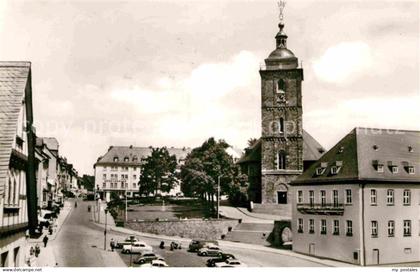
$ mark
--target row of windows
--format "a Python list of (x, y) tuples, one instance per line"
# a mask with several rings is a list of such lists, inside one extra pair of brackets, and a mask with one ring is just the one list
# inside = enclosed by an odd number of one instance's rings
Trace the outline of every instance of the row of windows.
[[(125, 162), (129, 162), (130, 161), (129, 156), (128, 158), (127, 156), (123, 158), (124, 163)], [(133, 162), (137, 162), (138, 161), (138, 157), (137, 156), (133, 156), (132, 160)], [(119, 157), (117, 156), (116, 155), (113, 159), (114, 162), (119, 162)]]
[[(411, 226), (412, 228), (411, 220), (403, 220), (402, 229), (403, 227), (403, 236), (407, 237), (411, 236)], [(387, 224), (388, 237), (395, 237), (395, 220), (390, 220)], [(332, 226), (331, 233), (334, 235), (340, 235), (340, 220), (332, 220)], [(371, 221), (371, 238), (378, 238), (378, 221)], [(325, 235), (327, 234), (327, 219), (321, 219), (319, 223), (319, 228), (320, 234)], [(346, 220), (345, 231), (346, 229), (346, 236), (353, 236), (353, 224), (351, 220)], [(308, 233), (313, 234), (315, 233), (315, 219), (308, 219)], [(297, 228), (299, 233), (304, 233), (304, 220), (300, 217), (297, 222)]]
[[(118, 188), (118, 184), (119, 182), (111, 182), (109, 183), (103, 182), (102, 186), (103, 188), (107, 188), (108, 187), (107, 184), (109, 184), (109, 188), (113, 188), (117, 189)], [(128, 183), (120, 182), (120, 186), (119, 188), (128, 188)], [(137, 183), (132, 183), (132, 187), (135, 188), (137, 185)]]
[[(403, 233), (404, 237), (412, 236), (411, 235), (411, 220), (403, 220)], [(394, 237), (395, 235), (395, 222), (394, 220), (390, 220), (389, 222), (388, 220), (387, 227), (388, 237)], [(371, 235), (373, 238), (377, 238), (378, 236), (378, 230), (379, 226), (378, 225), (378, 221), (371, 221)]]
[[(375, 164), (374, 162), (374, 164), (376, 167), (376, 171), (379, 173), (384, 173), (385, 168), (383, 164)], [(399, 172), (399, 167), (397, 165), (393, 165), (389, 167), (391, 173), (396, 174)], [(415, 174), (415, 170), (414, 166), (410, 165), (411, 166), (404, 167), (407, 173), (410, 174)]]
[[(118, 179), (118, 174), (110, 174), (110, 178), (113, 179)], [(128, 174), (122, 174), (120, 175), (121, 179), (128, 179)], [(107, 178), (107, 174), (103, 174), (103, 179), (106, 180)], [(132, 176), (135, 181), (137, 179), (137, 175), (134, 175)]]
[[(389, 189), (387, 190), (386, 201), (387, 205), (395, 205), (394, 198), (395, 193), (393, 189)], [(411, 205), (411, 192), (409, 189), (405, 189), (403, 192), (403, 205)], [(375, 189), (371, 189), (370, 194), (370, 204), (373, 205), (377, 205), (377, 192)]]
[[(110, 167), (104, 167), (103, 169), (105, 172), (108, 171), (109, 168), (111, 171), (119, 171), (117, 170), (121, 169), (121, 171), (129, 171), (129, 167), (124, 167), (112, 166)], [(137, 167), (132, 167), (133, 171), (136, 171), (137, 169)]]
[[(386, 201), (387, 205), (394, 205), (395, 203), (394, 194), (395, 196), (395, 192), (392, 188), (387, 190)], [(403, 205), (411, 205), (411, 192), (408, 188), (403, 191)], [(345, 193), (344, 203), (349, 205), (352, 204), (352, 190), (346, 188)], [(377, 190), (373, 189), (370, 192), (370, 201), (371, 205), (377, 205)], [(333, 204), (339, 204), (339, 190), (332, 190), (331, 198)], [(327, 204), (327, 198), (325, 190), (319, 190), (319, 197), (321, 205)], [(297, 193), (297, 203), (300, 204), (305, 202), (304, 192), (300, 189)], [(309, 190), (309, 204), (315, 204), (315, 193), (313, 190)]]
[[(338, 220), (333, 220), (332, 222), (331, 229), (331, 233), (334, 235), (340, 235), (340, 221)], [(327, 220), (322, 218), (319, 222), (319, 228), (320, 234), (326, 235), (327, 233)], [(346, 220), (346, 236), (352, 236), (353, 234), (353, 224), (351, 220)], [(315, 233), (315, 220), (313, 219), (309, 219), (308, 224), (308, 232), (311, 234)], [(299, 218), (297, 224), (299, 233), (303, 233), (304, 231), (304, 220), (301, 218)]]
[[(337, 190), (332, 190), (331, 195), (331, 202), (336, 205), (340, 204), (339, 203), (339, 191)], [(352, 203), (352, 190), (350, 189), (346, 189), (345, 192), (345, 204), (351, 205)], [(325, 190), (320, 190), (319, 193), (319, 197), (321, 205), (326, 205), (327, 203), (327, 194)], [(297, 204), (304, 203), (305, 200), (304, 196), (304, 192), (302, 190), (298, 190), (300, 191), (297, 191)], [(315, 193), (313, 190), (309, 190), (309, 196), (308, 200), (311, 205), (315, 204)]]

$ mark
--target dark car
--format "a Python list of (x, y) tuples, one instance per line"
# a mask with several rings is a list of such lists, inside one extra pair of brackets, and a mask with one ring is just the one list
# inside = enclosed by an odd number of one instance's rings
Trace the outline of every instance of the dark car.
[(138, 259), (134, 261), (134, 263), (139, 264), (150, 263), (154, 260), (158, 260), (165, 261), (164, 258), (151, 252), (149, 252), (142, 254)]
[(218, 243), (217, 241), (201, 240), (192, 240), (189, 245), (188, 251), (193, 252), (198, 252), (203, 246), (207, 244), (211, 244), (218, 245)]
[(224, 262), (229, 259), (236, 259), (234, 255), (227, 253), (221, 253), (221, 255), (220, 256), (216, 258), (212, 258), (207, 260), (207, 266), (210, 267), (214, 267), (216, 263)]

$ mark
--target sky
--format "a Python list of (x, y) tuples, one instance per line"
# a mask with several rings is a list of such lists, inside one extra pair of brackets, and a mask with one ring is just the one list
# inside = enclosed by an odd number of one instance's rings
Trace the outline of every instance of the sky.
[[(224, 139), (233, 146), (243, 148), (247, 146), (247, 140), (261, 136), (261, 103), (259, 67), (275, 46), (275, 36), (278, 30), (278, 8), (275, 0), (175, 1), (164, 0), (152, 1), (44, 1), (2, 0), (0, 4), (0, 60), (27, 60), (32, 62), (32, 80), (34, 117), (38, 136), (56, 137), (60, 144), (60, 155), (65, 156), (81, 174), (93, 174), (93, 163), (113, 145), (196, 147), (209, 137)], [(420, 130), (419, 55), (419, 1), (390, 1), (384, 0), (332, 1), (289, 0), (284, 11), (285, 31), (288, 35), (288, 47), (298, 58), (304, 70), (303, 95), (303, 127), (327, 149), (331, 147), (355, 126)]]

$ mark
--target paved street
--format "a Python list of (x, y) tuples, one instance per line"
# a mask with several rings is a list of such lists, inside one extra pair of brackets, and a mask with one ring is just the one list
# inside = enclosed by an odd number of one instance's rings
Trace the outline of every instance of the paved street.
[[(73, 208), (67, 219), (55, 238), (50, 245), (54, 249), (56, 261), (60, 267), (66, 266), (73, 267), (89, 267), (128, 266), (130, 262), (130, 255), (110, 251), (109, 246), (110, 237), (116, 240), (121, 240), (128, 236), (126, 232), (108, 231), (107, 244), (107, 251), (103, 250), (104, 243), (103, 226), (93, 223), (91, 213), (88, 212), (88, 205), (92, 205), (92, 202), (86, 202), (78, 201), (78, 208)], [(225, 251), (233, 254), (238, 258), (250, 266), (263, 266), (267, 267), (284, 266), (323, 266), (323, 264), (294, 256), (290, 256), (276, 252), (258, 250), (249, 245), (221, 242), (221, 248)], [(183, 242), (183, 248), (180, 250), (170, 251), (168, 247), (163, 250), (159, 249), (159, 244), (162, 239), (158, 237), (141, 237), (141, 239), (152, 246), (155, 252), (163, 256), (166, 260), (169, 266), (194, 267), (205, 266), (207, 258), (198, 256), (194, 253), (187, 252), (188, 241)], [(171, 240), (164, 240), (167, 247)], [(132, 260), (136, 259), (137, 255), (133, 255)]]

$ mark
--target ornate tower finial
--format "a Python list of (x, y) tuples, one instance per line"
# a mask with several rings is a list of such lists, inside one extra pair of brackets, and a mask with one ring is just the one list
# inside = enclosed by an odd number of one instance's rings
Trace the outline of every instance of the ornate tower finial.
[(286, 3), (286, 1), (284, 0), (280, 0), (276, 3), (278, 4), (279, 12), (279, 19), (280, 23), (284, 24), (284, 18), (283, 11), (285, 7)]

